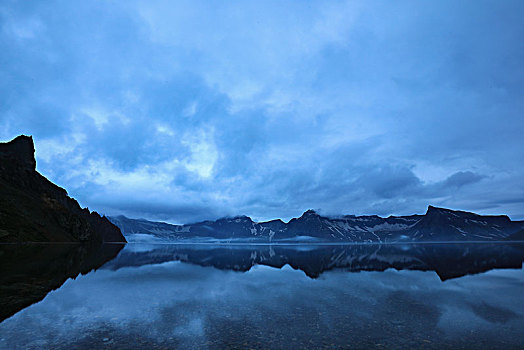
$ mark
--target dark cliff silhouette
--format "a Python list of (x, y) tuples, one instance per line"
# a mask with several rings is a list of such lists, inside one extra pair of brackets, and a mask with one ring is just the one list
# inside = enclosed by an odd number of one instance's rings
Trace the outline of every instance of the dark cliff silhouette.
[(0, 143), (0, 242), (127, 242), (120, 230), (107, 219), (95, 212), (91, 212), (86, 208), (81, 208), (77, 201), (69, 197), (66, 190), (54, 184), (36, 171), (35, 151), (32, 137), (22, 135), (7, 143)]

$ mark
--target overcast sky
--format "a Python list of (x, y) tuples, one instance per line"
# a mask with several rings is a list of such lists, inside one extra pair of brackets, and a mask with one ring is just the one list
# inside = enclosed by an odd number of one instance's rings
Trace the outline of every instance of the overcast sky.
[(38, 170), (89, 208), (111, 216), (116, 214), (182, 223), (244, 213), (258, 220), (295, 217), (310, 207), (326, 214), (363, 214), (396, 215), (424, 213), (428, 204), (489, 214), (509, 214), (512, 219), (524, 219), (524, 1), (349, 1), (233, 1), (229, 2), (171, 1), (1, 1), (0, 6), (0, 140), (6, 141), (21, 133), (34, 135)]

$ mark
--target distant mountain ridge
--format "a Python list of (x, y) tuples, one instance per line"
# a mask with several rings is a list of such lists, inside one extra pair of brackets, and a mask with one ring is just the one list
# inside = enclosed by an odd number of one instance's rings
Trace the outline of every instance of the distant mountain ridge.
[(130, 241), (153, 239), (162, 241), (195, 240), (210, 240), (272, 242), (314, 241), (331, 242), (360, 242), (364, 243), (397, 242), (484, 241), (497, 241), (508, 240), (514, 237), (520, 240), (516, 233), (524, 229), (524, 221), (511, 221), (509, 217), (504, 215), (492, 216), (429, 206), (425, 215), (393, 216), (385, 218), (376, 215), (366, 216), (358, 216), (348, 215), (337, 218), (322, 216), (312, 210), (308, 210), (298, 218), (293, 218), (287, 224), (279, 219), (265, 222), (254, 222), (250, 217), (240, 216), (229, 218), (222, 218), (215, 221), (205, 221), (192, 224), (176, 225), (139, 219), (131, 219), (124, 216), (108, 217), (119, 228)]

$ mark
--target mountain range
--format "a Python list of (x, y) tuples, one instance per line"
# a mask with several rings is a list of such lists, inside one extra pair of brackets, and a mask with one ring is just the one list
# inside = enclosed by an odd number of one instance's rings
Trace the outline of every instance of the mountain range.
[(120, 228), (129, 241), (178, 241), (183, 240), (239, 242), (351, 242), (376, 243), (398, 242), (491, 241), (523, 240), (524, 221), (512, 221), (506, 215), (490, 216), (429, 206), (425, 215), (396, 216), (382, 217), (374, 215), (368, 216), (360, 216), (348, 215), (340, 217), (331, 217), (323, 216), (312, 210), (308, 210), (298, 218), (294, 218), (286, 223), (281, 220), (275, 220), (264, 222), (254, 222), (250, 217), (241, 216), (181, 225), (177, 225), (140, 219), (131, 219), (124, 216), (109, 217), (110, 221)]
[(52, 183), (36, 170), (35, 150), (32, 137), (22, 135), (9, 142), (0, 144), (0, 242), (126, 242), (126, 238), (130, 241), (144, 241), (263, 242), (346, 242), (369, 243), (469, 241), (524, 241), (524, 221), (512, 221), (505, 215), (489, 216), (429, 206), (425, 215), (396, 216), (382, 217), (376, 215), (366, 216), (347, 215), (338, 217), (323, 216), (311, 209), (286, 223), (280, 219), (257, 223), (247, 216), (237, 216), (180, 225), (137, 219), (131, 219), (124, 216), (105, 217), (80, 206), (77, 201), (69, 197), (66, 190)]

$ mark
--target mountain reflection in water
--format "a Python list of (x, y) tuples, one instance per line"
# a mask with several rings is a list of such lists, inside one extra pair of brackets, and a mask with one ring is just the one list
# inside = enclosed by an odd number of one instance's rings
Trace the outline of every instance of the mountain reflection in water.
[(277, 268), (281, 268), (287, 264), (294, 269), (303, 271), (308, 277), (317, 278), (325, 271), (339, 269), (351, 272), (368, 271), (383, 271), (390, 268), (401, 270), (435, 271), (442, 281), (463, 276), (487, 271), (497, 268), (521, 268), (524, 260), (524, 245), (492, 244), (456, 244), (416, 244), (400, 245), (396, 244), (380, 245), (371, 244), (327, 245), (163, 245), (138, 246), (139, 250), (126, 249), (114, 260), (103, 267), (109, 269), (117, 269), (122, 267), (155, 264), (171, 261), (179, 261), (204, 266), (211, 266), (222, 270), (249, 271), (254, 265), (264, 265)]
[[(524, 245), (512, 244), (328, 245), (250, 245), (148, 245), (128, 244), (120, 251), (106, 251), (93, 261), (92, 255), (74, 250), (79, 248), (34, 247), (16, 252), (16, 246), (1, 247), (2, 277), (2, 307), (18, 308), (19, 312), (0, 323), (0, 349), (42, 349), (145, 348), (149, 349), (180, 348), (224, 349), (235, 348), (330, 348), (388, 348), (393, 349), (416, 348), (519, 349), (524, 338), (524, 272), (521, 268), (524, 260)], [(5, 293), (22, 285), (44, 300), (30, 306), (26, 292), (17, 302), (17, 293)]]

